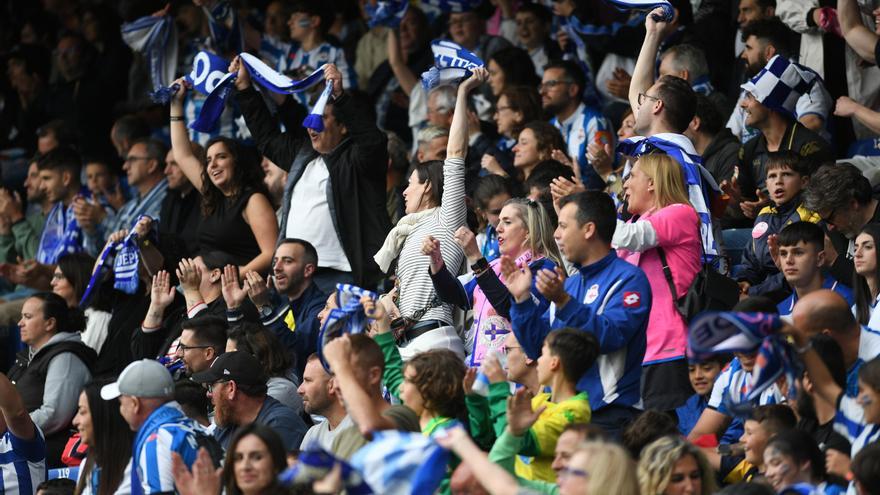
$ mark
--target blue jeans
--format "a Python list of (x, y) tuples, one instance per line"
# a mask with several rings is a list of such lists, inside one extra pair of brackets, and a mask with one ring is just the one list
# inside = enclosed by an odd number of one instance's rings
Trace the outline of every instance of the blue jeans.
[(313, 277), (313, 282), (317, 285), (320, 290), (328, 295), (336, 291), (336, 283), (349, 284), (355, 283), (351, 272), (345, 272), (329, 268), (318, 268), (318, 269)]
[(751, 238), (752, 229), (727, 229), (722, 231), (723, 240), (732, 268), (741, 263), (742, 257)]

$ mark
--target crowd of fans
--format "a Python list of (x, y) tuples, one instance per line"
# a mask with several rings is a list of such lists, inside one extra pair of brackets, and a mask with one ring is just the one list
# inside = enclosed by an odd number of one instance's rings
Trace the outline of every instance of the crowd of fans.
[[(0, 494), (558, 493), (563, 494), (880, 494), (880, 266), (877, 246), (880, 241), (880, 43), (877, 5), (865, 0), (660, 0), (656, 3), (592, 0), (126, 0), (5, 1), (0, 19), (1, 56), (7, 68), (0, 92)], [(705, 308), (746, 313), (773, 323), (769, 337), (791, 357), (770, 381), (765, 347), (708, 355), (692, 351), (694, 319)], [(234, 77), (223, 112), (207, 133), (192, 128), (213, 103), (194, 79), (206, 50), (229, 64), (208, 78)], [(431, 85), (419, 76), (439, 63), (434, 40), (445, 40), (483, 62), (452, 81)], [(300, 81), (321, 68), (314, 90), (274, 94), (244, 53), (258, 57), (270, 70)], [(168, 28), (136, 38), (156, 21)]]

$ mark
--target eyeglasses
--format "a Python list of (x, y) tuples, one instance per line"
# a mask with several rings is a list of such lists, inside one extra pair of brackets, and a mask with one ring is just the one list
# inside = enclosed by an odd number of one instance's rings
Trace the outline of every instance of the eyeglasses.
[(546, 89), (551, 89), (561, 84), (570, 84), (574, 81), (568, 80), (547, 80), (549, 81), (542, 82), (539, 86), (539, 91)]
[(207, 345), (189, 346), (182, 343), (179, 343), (176, 349), (176, 352), (180, 352), (182, 353), (188, 350), (193, 349), (203, 349), (212, 347), (213, 346)]
[(142, 160), (150, 160), (151, 158), (152, 157), (142, 156), (130, 156), (130, 155), (125, 157), (124, 161), (127, 162), (132, 162)]
[(577, 477), (586, 478), (590, 475), (587, 471), (571, 468), (566, 467), (561, 469), (558, 474), (559, 479), (573, 476)]
[(657, 101), (663, 101), (658, 97), (653, 96), (645, 93), (639, 93), (638, 96), (638, 100), (637, 98), (638, 105), (642, 105), (644, 103), (644, 99), (646, 98), (651, 99)]
[(223, 380), (212, 383), (205, 384), (205, 387), (208, 393), (213, 393), (215, 387), (218, 385), (229, 382), (229, 380)]
[(832, 220), (835, 216), (839, 208), (835, 208), (831, 210), (831, 212), (827, 215), (823, 215), (820, 213), (819, 215), (821, 220), (826, 223), (829, 224), (835, 224)]

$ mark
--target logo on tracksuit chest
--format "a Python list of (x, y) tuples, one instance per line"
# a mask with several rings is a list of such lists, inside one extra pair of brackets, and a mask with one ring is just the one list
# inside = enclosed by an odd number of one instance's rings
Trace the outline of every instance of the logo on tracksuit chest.
[(599, 294), (599, 284), (594, 284), (587, 290), (586, 295), (584, 300), (584, 304), (590, 304), (598, 298)]

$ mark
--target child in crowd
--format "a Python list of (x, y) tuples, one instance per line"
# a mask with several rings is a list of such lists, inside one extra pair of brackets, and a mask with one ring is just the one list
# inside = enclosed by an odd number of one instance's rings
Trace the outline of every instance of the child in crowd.
[(689, 362), (688, 370), (690, 382), (695, 393), (686, 402), (675, 410), (678, 420), (680, 434), (687, 436), (696, 424), (704, 410), (707, 406), (717, 378), (729, 362), (729, 356), (721, 355), (715, 355), (703, 361), (693, 360)]
[(785, 226), (795, 222), (805, 221), (816, 223), (820, 221), (819, 215), (805, 208), (802, 202), (801, 193), (806, 187), (809, 180), (809, 170), (806, 164), (798, 154), (789, 151), (770, 153), (766, 169), (766, 182), (771, 204), (761, 209), (754, 221), (751, 241), (747, 244), (741, 264), (735, 268), (734, 273), (743, 293), (750, 295), (766, 294), (784, 290), (784, 278), (774, 261), (768, 245), (768, 237), (779, 233)]
[(850, 306), (855, 302), (851, 289), (839, 282), (830, 275), (825, 275), (822, 270), (825, 259), (824, 247), (825, 235), (821, 227), (809, 222), (799, 222), (787, 225), (776, 237), (776, 242), (779, 246), (777, 262), (788, 284), (792, 289), (792, 294), (777, 305), (780, 316), (790, 316), (797, 300), (810, 293), (823, 288), (833, 290), (842, 296)]
[(537, 361), (538, 382), (541, 386), (549, 387), (551, 391), (538, 394), (531, 400), (531, 411), (541, 414), (535, 423), (525, 430), (511, 422), (511, 431), (516, 436), (525, 436), (525, 441), (519, 455), (532, 457), (528, 464), (521, 457), (517, 459), (516, 474), (522, 478), (552, 482), (557, 478), (551, 466), (553, 461), (556, 443), (567, 424), (589, 422), (591, 413), (586, 393), (577, 391), (576, 386), (578, 381), (594, 363), (599, 354), (599, 344), (593, 334), (574, 328), (561, 328), (549, 333), (544, 342), (541, 355)]
[(110, 206), (114, 211), (118, 211), (126, 202), (126, 198), (122, 191), (119, 181), (118, 175), (107, 161), (99, 159), (85, 160), (84, 173), (87, 187), (91, 197), (99, 200), (106, 206)]
[(797, 420), (793, 411), (789, 406), (777, 404), (757, 407), (744, 423), (744, 433), (740, 439), (744, 448), (744, 455), (728, 454), (719, 455), (713, 451), (707, 453), (713, 466), (719, 472), (719, 477), (725, 484), (743, 481), (750, 481), (757, 475), (764, 472), (764, 450), (769, 440), (778, 433), (795, 428)]
[[(279, 72), (288, 73), (294, 79), (301, 79), (325, 64), (335, 64), (342, 75), (342, 84), (345, 89), (356, 89), (356, 76), (353, 70), (348, 64), (342, 48), (331, 44), (327, 39), (333, 20), (333, 14), (330, 4), (326, 2), (310, 0), (296, 0), (291, 7), (292, 14), (288, 22), (291, 39), (299, 45), (287, 58), (279, 60)], [(309, 107), (310, 92), (303, 92), (292, 95), (305, 107)]]
[[(688, 435), (689, 441), (695, 441), (704, 435), (716, 435), (720, 445), (728, 445), (736, 443), (743, 433), (743, 422), (728, 409), (729, 404), (742, 402), (751, 390), (752, 375), (757, 357), (756, 353), (734, 353), (734, 358), (717, 377), (714, 384), (706, 406)], [(758, 296), (742, 299), (732, 310), (746, 312), (776, 313), (776, 306), (769, 298)], [(774, 384), (761, 393), (754, 405), (759, 406), (776, 404), (784, 401), (784, 395), (777, 385)]]

